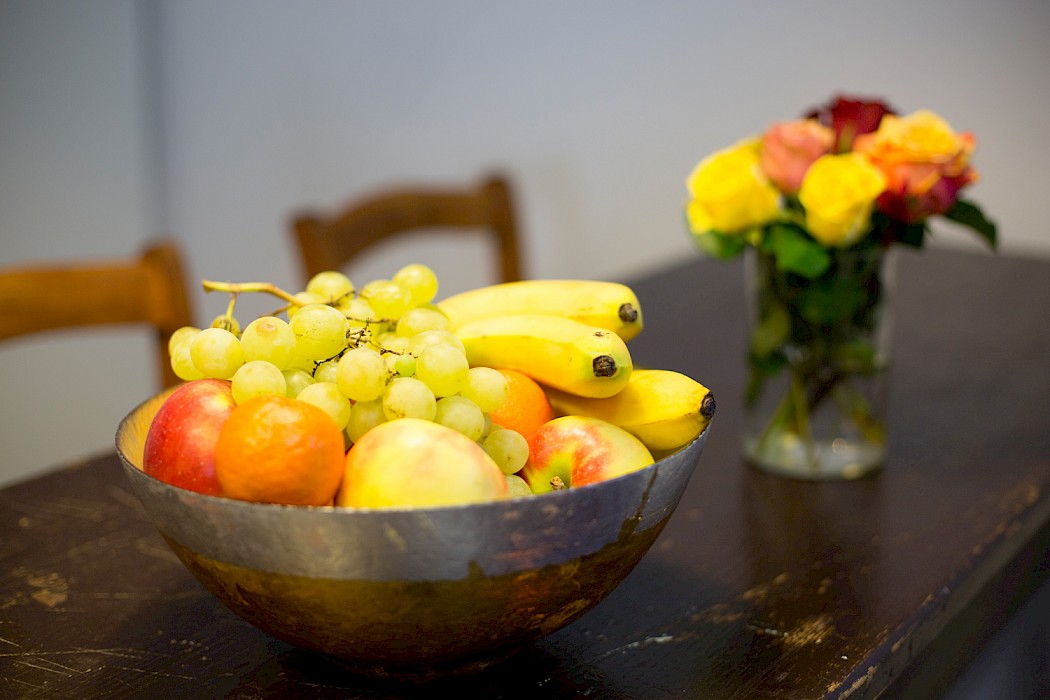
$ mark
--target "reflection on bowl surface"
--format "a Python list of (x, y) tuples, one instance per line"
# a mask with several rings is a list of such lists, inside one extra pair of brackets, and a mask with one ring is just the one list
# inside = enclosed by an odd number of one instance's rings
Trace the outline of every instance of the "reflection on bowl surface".
[(141, 472), (142, 446), (150, 421), (166, 395), (161, 393), (142, 404), (123, 420), (117, 432), (117, 448), (132, 488), (169, 545), (190, 571), (234, 612), (277, 639), (340, 658), (345, 664), (372, 675), (421, 678), (480, 669), (576, 620), (610, 593), (648, 551), (677, 505), (700, 456), (708, 432), (683, 449), (638, 472), (595, 485), (490, 503), (428, 508), (351, 509), (257, 504), (198, 494), (166, 484)]

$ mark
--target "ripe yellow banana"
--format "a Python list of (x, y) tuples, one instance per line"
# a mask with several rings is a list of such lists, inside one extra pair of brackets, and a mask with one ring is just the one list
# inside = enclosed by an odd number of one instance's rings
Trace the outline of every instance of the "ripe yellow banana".
[(453, 332), (463, 343), (470, 365), (518, 370), (546, 386), (555, 387), (567, 393), (592, 397), (612, 396), (626, 386), (633, 368), (631, 357), (624, 340), (612, 331), (561, 316), (541, 314), (511, 314), (474, 319), (462, 324)]
[(635, 368), (623, 390), (607, 398), (584, 398), (551, 387), (547, 393), (556, 415), (579, 415), (600, 418), (621, 427), (636, 436), (655, 453), (665, 453), (683, 446), (697, 437), (708, 425), (715, 411), (715, 402), (712, 392), (694, 379), (676, 371), (659, 369)]
[(437, 303), (437, 307), (449, 317), (452, 330), (473, 319), (524, 313), (562, 316), (612, 331), (626, 342), (639, 334), (643, 326), (641, 308), (637, 296), (631, 288), (620, 283), (588, 280), (524, 280), (480, 287), (451, 296)]

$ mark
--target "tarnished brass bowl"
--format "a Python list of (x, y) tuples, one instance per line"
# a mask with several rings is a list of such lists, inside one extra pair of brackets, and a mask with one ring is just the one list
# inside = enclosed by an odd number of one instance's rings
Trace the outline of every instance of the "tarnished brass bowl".
[(247, 621), (276, 638), (341, 659), (346, 665), (376, 676), (423, 677), (481, 669), (576, 620), (608, 595), (648, 551), (675, 509), (706, 443), (706, 432), (682, 450), (638, 472), (595, 485), (497, 502), (448, 507), (361, 509), (257, 504), (193, 493), (152, 478), (141, 470), (143, 445), (148, 426), (167, 394), (156, 395), (138, 407), (121, 422), (116, 437), (117, 449), (134, 492), (177, 556), (214, 595)]

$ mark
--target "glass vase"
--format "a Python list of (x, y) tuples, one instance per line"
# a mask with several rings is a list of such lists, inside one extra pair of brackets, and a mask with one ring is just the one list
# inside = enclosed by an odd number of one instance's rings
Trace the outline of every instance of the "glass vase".
[(812, 279), (776, 268), (772, 255), (750, 248), (745, 265), (749, 316), (748, 382), (744, 404), (743, 452), (746, 460), (756, 468), (783, 476), (812, 480), (860, 478), (881, 468), (886, 454), (886, 399), (890, 351), (895, 254), (883, 247), (858, 250), (831, 251), (831, 262), (824, 274)]

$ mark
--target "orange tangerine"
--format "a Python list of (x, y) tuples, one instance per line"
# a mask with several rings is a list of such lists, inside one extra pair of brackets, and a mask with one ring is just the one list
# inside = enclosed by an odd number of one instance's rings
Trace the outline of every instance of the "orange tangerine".
[(345, 451), (342, 431), (326, 412), (312, 404), (283, 396), (267, 395), (251, 398), (235, 406), (221, 429), (216, 445), (215, 462), (216, 475), (226, 496), (242, 500), (293, 505), (325, 505), (330, 503), (338, 490), (342, 477)]
[(490, 413), (493, 422), (503, 427), (517, 431), (527, 438), (541, 426), (556, 417), (543, 387), (530, 377), (516, 370), (497, 368), (508, 381), (508, 394), (506, 400), (494, 411)]

